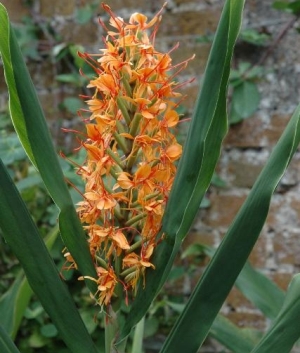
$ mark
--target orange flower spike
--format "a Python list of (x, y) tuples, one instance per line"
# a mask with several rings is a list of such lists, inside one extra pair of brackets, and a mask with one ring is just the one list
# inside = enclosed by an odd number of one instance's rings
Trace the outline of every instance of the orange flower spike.
[(176, 143), (177, 144), (173, 144), (168, 147), (167, 148), (165, 152), (165, 156), (172, 162), (173, 162), (180, 158), (180, 157), (182, 153), (182, 146), (180, 144)]
[(91, 82), (87, 86), (87, 88), (91, 88), (95, 87), (96, 88), (107, 96), (111, 95), (112, 96), (114, 97), (118, 95), (119, 90), (118, 83), (114, 76), (113, 75), (104, 73), (100, 76), (94, 80), (89, 81)]
[(118, 229), (117, 231), (112, 232), (111, 237), (118, 249), (117, 250), (117, 256), (119, 256), (121, 254), (122, 250), (126, 250), (130, 249), (130, 246), (126, 237), (122, 231)]
[(117, 181), (118, 181), (114, 188), (115, 189), (119, 186), (123, 189), (129, 189), (133, 187), (134, 185), (130, 177), (131, 177), (129, 173), (123, 172), (121, 173), (120, 173), (118, 178)]
[[(180, 86), (174, 79), (176, 74), (171, 74), (171, 70), (175, 68), (179, 73), (187, 62), (173, 66), (170, 54), (177, 45), (167, 53), (160, 53), (153, 46), (163, 7), (150, 21), (144, 14), (134, 13), (127, 22), (113, 13), (108, 5), (103, 4), (103, 9), (110, 15), (109, 24), (109, 31), (100, 19), (100, 23), (107, 34), (104, 47), (99, 54), (90, 54), (84, 53), (80, 55), (94, 70), (95, 76), (90, 81), (87, 87), (93, 90), (91, 97), (84, 97), (89, 109), (83, 110), (84, 115), (89, 112), (89, 121), (86, 126), (85, 140), (80, 143), (87, 153), (85, 162), (77, 171), (85, 183), (84, 200), (77, 204), (78, 215), (87, 233), (90, 250), (98, 274), (97, 278), (89, 278), (97, 283), (97, 297), (100, 305), (109, 305), (113, 299), (116, 284), (124, 282), (124, 286), (135, 294), (138, 282), (142, 277), (145, 282), (146, 268), (154, 268), (151, 258), (157, 244), (155, 240), (161, 226), (161, 222), (176, 170), (175, 162), (180, 158), (182, 150), (171, 130), (178, 124), (179, 118), (176, 108), (181, 95), (174, 90)], [(123, 275), (115, 261), (121, 257), (124, 270)]]
[(145, 245), (142, 246), (141, 255), (141, 264), (146, 267), (150, 267), (155, 268), (155, 266), (151, 263), (149, 261), (153, 253), (155, 246), (155, 245), (152, 241), (152, 243)]
[(102, 305), (107, 305), (109, 304), (114, 293), (114, 290), (117, 283), (118, 283), (116, 275), (113, 269), (110, 266), (107, 270), (101, 267), (98, 267), (97, 269), (98, 279), (96, 280), (91, 278), (89, 279), (95, 280), (98, 286), (98, 291), (100, 292), (99, 299), (99, 304)]
[(94, 203), (97, 209), (101, 210), (110, 209), (111, 209), (116, 206), (116, 200), (104, 190), (100, 190), (103, 192), (86, 192), (84, 195), (87, 200)]

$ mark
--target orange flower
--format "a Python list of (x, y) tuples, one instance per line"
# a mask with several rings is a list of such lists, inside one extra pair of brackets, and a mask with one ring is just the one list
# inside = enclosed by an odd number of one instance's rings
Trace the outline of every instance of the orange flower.
[[(77, 205), (77, 211), (87, 233), (90, 250), (97, 269), (98, 278), (85, 277), (97, 282), (100, 305), (108, 305), (112, 301), (116, 284), (121, 283), (127, 291), (131, 290), (135, 293), (138, 281), (142, 278), (145, 284), (146, 268), (156, 269), (151, 261), (169, 193), (176, 173), (176, 161), (181, 157), (182, 149), (174, 134), (174, 129), (180, 120), (176, 109), (180, 95), (176, 90), (179, 85), (174, 79), (175, 75), (185, 67), (188, 60), (176, 66), (177, 72), (170, 74), (174, 68), (170, 53), (160, 53), (154, 46), (154, 41), (163, 8), (150, 20), (143, 14), (135, 13), (131, 16), (128, 23), (113, 13), (107, 4), (102, 7), (109, 13), (111, 30), (107, 30), (104, 24), (100, 21), (107, 32), (104, 49), (98, 54), (79, 54), (96, 72), (87, 87), (93, 90), (92, 96), (87, 99), (89, 116), (86, 120), (86, 139), (80, 143), (86, 151), (86, 160), (77, 172), (85, 182), (83, 198)], [(71, 255), (66, 253), (66, 258), (72, 260)], [(147, 33), (152, 27), (152, 33)]]

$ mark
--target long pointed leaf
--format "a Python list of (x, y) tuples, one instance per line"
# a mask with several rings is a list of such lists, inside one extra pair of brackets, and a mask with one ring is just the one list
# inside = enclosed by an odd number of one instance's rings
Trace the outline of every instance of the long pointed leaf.
[[(1, 296), (0, 301), (1, 323), (3, 327), (10, 335), (13, 339), (16, 335), (20, 324), (33, 292), (31, 288), (28, 283), (23, 270), (20, 270), (18, 275), (14, 282), (9, 289)], [(44, 239), (47, 249), (51, 249), (56, 238), (58, 234), (58, 228), (56, 225)]]
[[(277, 316), (282, 306), (284, 299), (285, 295), (284, 291), (279, 288), (274, 282), (264, 275), (258, 271), (253, 268), (248, 261), (244, 266), (237, 279), (235, 285), (244, 295), (247, 299), (253, 303), (257, 308), (261, 310), (264, 315), (268, 318), (272, 320)], [(215, 254), (215, 249), (208, 246), (204, 246), (204, 250), (206, 254), (211, 257)]]
[(22, 199), (1, 160), (0, 161), (0, 226), (7, 242), (19, 260), (24, 270), (30, 285), (33, 290), (37, 295), (43, 306), (53, 321), (60, 333), (65, 343), (73, 353), (92, 352), (97, 352), (97, 351), (82, 321), (78, 311), (65, 285), (60, 278), (59, 274), (53, 261)]
[(11, 339), (9, 335), (7, 333), (3, 328), (1, 324), (0, 325), (0, 349), (1, 353), (20, 353), (20, 352), (17, 348), (14, 343)]
[(143, 316), (164, 283), (167, 277), (179, 248), (195, 217), (202, 199), (210, 183), (219, 156), (222, 141), (227, 131), (226, 102), (226, 93), (232, 55), (234, 46), (240, 27), (244, 0), (227, 0), (225, 4), (209, 58), (201, 91), (197, 101), (183, 154), (166, 209), (164, 214), (161, 235), (163, 234), (163, 240), (156, 250), (152, 260), (155, 266), (155, 270), (148, 271), (146, 277), (146, 292), (141, 284), (121, 334), (121, 340), (129, 333), (131, 329)]
[[(96, 277), (96, 272), (88, 248), (84, 232), (76, 215), (71, 198), (66, 185), (64, 179), (45, 119), (32, 82), (25, 64), (19, 47), (16, 38), (10, 25), (7, 12), (4, 6), (0, 4), (0, 30), (1, 34), (0, 43), (0, 51), (4, 67), (4, 71), (9, 94), (9, 109), (12, 120), (21, 142), (29, 157), (40, 173), (45, 185), (54, 201), (60, 209), (59, 222), (61, 230), (61, 235), (65, 244), (75, 260), (81, 272), (85, 275)], [(86, 281), (92, 292), (96, 292), (96, 284), (92, 281)]]
[(182, 315), (178, 319), (162, 350), (163, 353), (170, 353), (176, 350), (184, 350), (195, 353), (205, 339), (214, 320), (236, 279), (243, 267), (259, 235), (268, 213), (271, 197), (300, 142), (300, 128), (299, 124), (300, 114), (300, 105), (299, 105), (275, 148), (247, 198), (230, 227), (227, 233), (193, 292)]
[(1, 323), (2, 325), (12, 338), (14, 338), (26, 308), (27, 307), (33, 292), (28, 283), (26, 279), (23, 271), (20, 271), (12, 286), (1, 296), (0, 301)]
[(285, 293), (273, 282), (270, 279), (254, 269), (249, 263), (246, 263), (237, 280), (235, 284), (236, 286), (245, 296), (248, 299), (268, 318), (272, 320), (277, 316), (284, 300)]
[(255, 348), (250, 353), (289, 353), (293, 346), (300, 336), (300, 324), (299, 326), (300, 318), (300, 274), (296, 274), (293, 278), (288, 289), (284, 303), (281, 310), (269, 331), (266, 334)]
[(218, 315), (215, 320), (210, 331), (210, 335), (213, 337), (231, 351), (235, 353), (249, 353), (252, 349), (257, 341), (253, 337), (246, 333), (244, 329), (239, 328), (235, 325), (229, 320), (222, 315)]

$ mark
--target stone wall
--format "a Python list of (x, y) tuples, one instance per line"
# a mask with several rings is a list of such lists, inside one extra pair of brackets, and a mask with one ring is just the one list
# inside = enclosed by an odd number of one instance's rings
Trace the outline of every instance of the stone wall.
[[(296, 33), (297, 21), (275, 48), (264, 64), (266, 74), (259, 84), (262, 99), (258, 110), (253, 117), (231, 127), (216, 171), (226, 182), (228, 187), (224, 189), (212, 187), (207, 196), (211, 204), (209, 208), (201, 210), (187, 240), (188, 244), (194, 241), (215, 245), (219, 243), (249, 191), (290, 117), (299, 100), (300, 94), (300, 35)], [(281, 288), (286, 289), (292, 275), (300, 271), (299, 215), (300, 211), (299, 194), (300, 182), (300, 155), (298, 151), (295, 156), (274, 197), (266, 225), (250, 257), (252, 264), (273, 279)], [(191, 113), (210, 48), (210, 43), (199, 40), (200, 36), (213, 34), (216, 28), (224, 1), (218, 0), (169, 0), (157, 38), (157, 45), (167, 51), (179, 41), (180, 49), (172, 53), (174, 63), (180, 62), (196, 53), (196, 57), (189, 65), (181, 79), (196, 77), (195, 81), (184, 88), (187, 98), (184, 104), (188, 116)], [(62, 41), (79, 43), (96, 52), (102, 45), (102, 30), (95, 15), (89, 23), (81, 25), (74, 21), (75, 10), (90, 1), (32, 0), (35, 15), (42, 21), (49, 22), (62, 37)], [(66, 115), (57, 108), (63, 97), (72, 94), (78, 94), (76, 90), (70, 92), (68, 87), (57, 83), (54, 79), (54, 67), (48, 59), (35, 62), (28, 62), (31, 71), (49, 122), (53, 127), (55, 137), (60, 144), (59, 131), (60, 124), (68, 126), (74, 124), (74, 117)], [(247, 0), (243, 27), (252, 28), (269, 33), (273, 42), (293, 16), (281, 13), (271, 8), (273, 0)], [(248, 326), (264, 328), (266, 324), (259, 311), (240, 295), (234, 288), (223, 309), (232, 320), (241, 326)], [(133, 12), (140, 11), (150, 16), (160, 9), (164, 1), (112, 0), (108, 4), (120, 16), (126, 18)], [(32, 14), (22, 0), (2, 0), (10, 15), (12, 21), (20, 22), (23, 16)], [(242, 47), (236, 52), (235, 63), (245, 59), (255, 65), (266, 49), (249, 47), (245, 52)], [(4, 83), (0, 81), (0, 101), (2, 109), (6, 99)], [(99, 5), (98, 15), (105, 16)], [(210, 348), (215, 352), (217, 348)]]

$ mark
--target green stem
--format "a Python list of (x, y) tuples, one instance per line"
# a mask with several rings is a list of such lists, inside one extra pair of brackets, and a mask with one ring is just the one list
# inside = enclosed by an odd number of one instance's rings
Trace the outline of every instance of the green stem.
[(128, 126), (123, 124), (121, 121), (117, 120), (116, 123), (117, 130), (119, 134), (121, 133), (125, 133), (129, 131)]
[(126, 250), (125, 253), (126, 255), (133, 252), (134, 251), (140, 247), (141, 247), (142, 243), (142, 239), (138, 241), (131, 246), (130, 249)]
[(117, 164), (121, 169), (122, 172), (124, 168), (122, 161), (119, 156), (115, 153), (109, 148), (106, 151), (106, 152)]
[[(119, 97), (117, 97), (117, 105), (119, 109), (120, 109), (125, 120), (128, 126), (130, 125), (131, 121), (131, 120), (130, 116), (128, 112), (128, 108), (126, 107), (126, 103), (124, 103), (124, 101)], [(126, 81), (125, 79), (124, 81)]]
[(105, 320), (104, 319), (105, 325), (105, 353), (118, 353), (115, 347), (114, 346), (114, 342), (116, 338), (116, 334), (118, 330), (118, 325), (117, 316), (115, 312), (113, 310), (111, 306), (108, 306), (107, 309), (108, 311)]
[(130, 219), (126, 222), (126, 226), (130, 226), (146, 217), (146, 213), (142, 213)]
[(106, 261), (101, 258), (102, 257), (96, 256), (97, 263), (102, 267), (107, 270), (108, 268)]
[(130, 132), (128, 133), (134, 137), (135, 137), (139, 126), (139, 124), (142, 118), (142, 114), (138, 113), (136, 113), (133, 118), (130, 126)]
[(127, 275), (132, 273), (136, 271), (136, 266), (134, 266), (129, 268), (128, 268), (120, 273), (120, 277), (125, 278)]
[(131, 353), (139, 353), (143, 351), (142, 347), (143, 345), (144, 327), (145, 322), (145, 318), (144, 316), (136, 326), (134, 333), (133, 342)]
[(119, 331), (118, 316), (121, 315), (121, 312), (116, 312), (113, 310), (111, 305), (110, 304), (107, 308), (107, 314), (104, 321), (105, 323), (105, 353), (125, 353), (126, 343), (127, 343), (127, 339), (123, 340), (116, 348), (115, 342), (117, 338)]
[(125, 89), (126, 92), (129, 97), (132, 97), (132, 90), (127, 78), (123, 76), (121, 80)]
[(116, 133), (113, 134), (113, 135), (119, 146), (123, 151), (126, 155), (128, 152), (128, 148), (126, 142), (126, 141), (123, 137)]
[[(146, 201), (147, 201), (151, 199), (156, 197), (156, 196), (160, 195), (160, 192), (158, 191), (156, 192), (148, 195), (143, 199)], [(136, 202), (132, 203), (131, 207), (134, 208), (140, 205), (141, 204), (137, 201), (134, 201)]]
[[(114, 292), (114, 293), (116, 296), (112, 302), (112, 307), (115, 312), (118, 312), (121, 306), (123, 299), (123, 287), (121, 283), (119, 281), (116, 285)], [(122, 268), (122, 263), (123, 257), (122, 255), (115, 257), (115, 265), (114, 263), (115, 273), (118, 278)]]
[(138, 155), (139, 147), (138, 148), (134, 147), (133, 146), (132, 151), (129, 157), (126, 165), (126, 169), (129, 170), (131, 169), (136, 160)]

